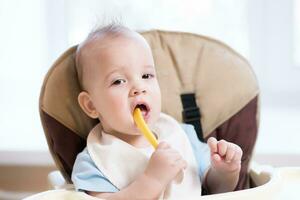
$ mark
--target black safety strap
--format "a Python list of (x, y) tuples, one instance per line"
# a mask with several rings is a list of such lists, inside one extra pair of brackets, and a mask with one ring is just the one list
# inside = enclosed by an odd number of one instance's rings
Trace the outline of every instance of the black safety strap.
[(202, 126), (200, 121), (201, 117), (200, 109), (197, 105), (195, 99), (195, 93), (188, 93), (186, 94), (181, 94), (181, 99), (183, 107), (182, 116), (184, 122), (193, 125), (195, 129), (199, 140), (203, 142), (204, 141), (203, 136)]

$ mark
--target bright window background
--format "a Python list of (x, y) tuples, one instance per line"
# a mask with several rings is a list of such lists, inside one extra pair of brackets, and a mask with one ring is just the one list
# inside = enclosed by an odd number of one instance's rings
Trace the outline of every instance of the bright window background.
[(300, 69), (300, 1), (298, 0), (294, 0), (294, 13), (293, 11), (294, 17), (294, 36), (294, 42), (294, 60), (296, 67), (299, 67)]
[(140, 1), (136, 0), (118, 1), (96, 0), (90, 0), (88, 5), (85, 0), (79, 0), (75, 3), (71, 0), (66, 0), (66, 16), (68, 23), (68, 44), (76, 44), (85, 38), (89, 30), (97, 24), (108, 21), (112, 18), (119, 19), (126, 25), (136, 30), (160, 29), (180, 31), (184, 31), (208, 35), (215, 38), (219, 38), (228, 43), (234, 48), (239, 50), (240, 53), (246, 56), (250, 55), (249, 54), (248, 25), (247, 18), (247, 0), (229, 0), (225, 1), (215, 0), (189, 0), (185, 1), (179, 0), (156, 0)]
[(143, 1), (135, 0), (118, 1), (114, 0), (30, 0), (26, 1), (16, 0), (0, 0), (0, 88), (1, 92), (0, 105), (0, 151), (47, 151), (47, 146), (39, 118), (38, 107), (38, 98), (43, 79), (48, 69), (58, 56), (69, 47), (82, 41), (94, 25), (114, 19), (118, 19), (131, 28), (136, 30), (159, 29), (191, 32), (209, 36), (225, 42), (248, 59), (256, 72), (262, 93), (262, 106), (259, 138), (256, 147), (256, 152), (262, 154), (293, 153), (300, 154), (300, 149), (296, 142), (300, 140), (300, 69), (294, 66), (295, 61), (299, 63), (299, 29), (299, 1), (287, 0), (225, 0), (163, 0), (147, 0)]
[(45, 141), (39, 120), (38, 103), (39, 92), (44, 74), (49, 65), (48, 60), (48, 48), (47, 25), (44, 17), (46, 9), (45, 5), (43, 1), (0, 1), (0, 87), (0, 150), (20, 150), (45, 149)]

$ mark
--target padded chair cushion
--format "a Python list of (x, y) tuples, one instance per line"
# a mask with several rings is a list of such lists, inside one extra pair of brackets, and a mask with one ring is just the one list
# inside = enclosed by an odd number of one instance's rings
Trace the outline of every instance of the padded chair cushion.
[(236, 113), (258, 94), (259, 91), (256, 78), (248, 62), (241, 56), (224, 44), (212, 39), (194, 34), (173, 32), (153, 31), (142, 33), (151, 46), (157, 71), (157, 74), (162, 93), (162, 111), (174, 117), (179, 121), (182, 121), (182, 109), (180, 95), (184, 93), (195, 93), (197, 103), (200, 107), (201, 111), (202, 119), (201, 119), (204, 137), (205, 137), (216, 128)]

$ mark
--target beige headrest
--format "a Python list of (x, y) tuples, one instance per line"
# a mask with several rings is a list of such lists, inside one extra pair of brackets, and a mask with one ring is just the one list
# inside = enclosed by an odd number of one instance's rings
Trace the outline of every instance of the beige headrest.
[[(197, 103), (200, 108), (202, 117), (201, 119), (204, 137), (246, 105), (246, 104), (258, 94), (259, 90), (255, 76), (248, 62), (233, 50), (224, 44), (212, 39), (198, 35), (186, 33), (158, 31), (149, 31), (142, 34), (149, 43), (152, 49), (162, 94), (162, 111), (175, 117), (177, 120), (182, 121), (182, 107), (180, 96), (183, 93), (195, 93)], [(74, 63), (74, 54), (77, 47), (73, 47), (68, 50), (57, 60), (49, 71), (44, 82), (40, 99), (40, 109), (47, 113), (83, 138), (85, 138), (90, 130), (96, 122), (86, 116), (80, 108), (77, 102), (77, 96), (80, 91)]]

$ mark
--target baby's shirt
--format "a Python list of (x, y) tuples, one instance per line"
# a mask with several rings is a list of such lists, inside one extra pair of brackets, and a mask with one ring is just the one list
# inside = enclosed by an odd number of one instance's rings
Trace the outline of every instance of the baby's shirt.
[[(97, 192), (116, 192), (120, 190), (112, 184), (97, 167), (91, 158), (86, 147), (82, 152), (78, 154), (73, 168), (72, 175), (72, 180), (76, 190), (92, 191)], [(210, 165), (210, 151), (207, 144), (199, 141), (193, 126), (186, 124), (180, 124), (186, 134), (189, 141), (191, 145), (195, 159), (197, 163), (200, 181), (203, 182), (207, 171)], [(144, 153), (148, 157), (150, 157), (154, 150), (150, 145), (149, 148), (140, 148), (139, 150)]]

